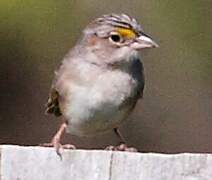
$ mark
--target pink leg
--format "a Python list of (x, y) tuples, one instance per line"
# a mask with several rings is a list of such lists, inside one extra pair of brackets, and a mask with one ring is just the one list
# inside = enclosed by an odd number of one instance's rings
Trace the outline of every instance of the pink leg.
[(65, 130), (67, 126), (67, 122), (63, 122), (60, 127), (59, 129), (52, 139), (50, 143), (45, 143), (40, 145), (46, 147), (53, 147), (55, 148), (58, 155), (61, 155), (60, 150), (61, 149), (76, 149), (76, 147), (75, 146), (71, 144), (67, 144), (63, 145), (60, 143), (61, 139), (65, 132)]

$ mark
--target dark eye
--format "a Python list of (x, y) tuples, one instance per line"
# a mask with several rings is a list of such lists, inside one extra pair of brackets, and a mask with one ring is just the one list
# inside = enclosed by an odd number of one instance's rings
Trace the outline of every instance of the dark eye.
[(110, 39), (115, 42), (120, 42), (121, 38), (118, 34), (114, 34), (110, 36)]
[(111, 32), (110, 37), (109, 35), (109, 40), (113, 43), (119, 43), (123, 41), (122, 37), (121, 36), (121, 35), (116, 32)]

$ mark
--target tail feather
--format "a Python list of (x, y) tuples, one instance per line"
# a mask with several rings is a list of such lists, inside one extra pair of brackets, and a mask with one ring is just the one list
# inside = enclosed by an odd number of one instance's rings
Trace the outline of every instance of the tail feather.
[(54, 114), (56, 116), (61, 116), (62, 114), (60, 110), (59, 103), (59, 93), (55, 90), (57, 89), (52, 88), (50, 92), (50, 93), (48, 101), (46, 105), (46, 111), (44, 111), (48, 114)]

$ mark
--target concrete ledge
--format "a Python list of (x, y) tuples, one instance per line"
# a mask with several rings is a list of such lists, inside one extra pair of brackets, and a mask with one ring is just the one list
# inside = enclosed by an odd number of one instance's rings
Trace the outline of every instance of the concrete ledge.
[(2, 145), (0, 148), (0, 180), (212, 180), (212, 154), (180, 154), (172, 155), (149, 153), (136, 153), (116, 152), (112, 152), (97, 150), (65, 150), (62, 154), (62, 159), (58, 156), (53, 148), (33, 147), (26, 147), (7, 145)]

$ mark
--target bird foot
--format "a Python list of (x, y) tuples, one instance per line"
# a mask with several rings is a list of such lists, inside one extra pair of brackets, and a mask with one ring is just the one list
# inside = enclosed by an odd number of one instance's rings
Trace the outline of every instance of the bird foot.
[(63, 135), (67, 126), (67, 122), (63, 122), (65, 123), (62, 123), (59, 129), (55, 135), (50, 143), (46, 143), (40, 144), (40, 146), (47, 147), (54, 147), (56, 151), (57, 154), (61, 157), (62, 157), (61, 154), (60, 150), (67, 149), (76, 149), (76, 147), (75, 146), (71, 144), (67, 144), (63, 145), (60, 143), (62, 135)]
[(138, 150), (137, 149), (133, 147), (129, 147), (125, 144), (121, 143), (123, 144), (121, 144), (117, 146), (108, 146), (104, 149), (106, 150), (113, 151), (119, 151), (134, 152), (138, 152)]
[(60, 157), (61, 155), (61, 150), (66, 149), (73, 149), (71, 150), (76, 149), (76, 146), (75, 146), (71, 144), (66, 144), (62, 145), (60, 142), (56, 141), (53, 140), (52, 142), (48, 143), (39, 144), (41, 145), (39, 146), (46, 147), (54, 147), (56, 151), (56, 152)]

